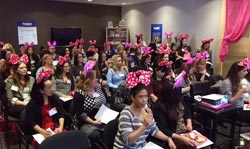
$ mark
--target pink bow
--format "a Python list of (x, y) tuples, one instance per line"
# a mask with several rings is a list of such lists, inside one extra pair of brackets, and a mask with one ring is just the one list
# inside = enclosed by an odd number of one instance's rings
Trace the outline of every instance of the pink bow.
[(250, 68), (250, 59), (248, 58), (243, 59), (241, 62), (240, 61), (238, 65), (241, 66), (245, 66), (248, 71)]
[(184, 70), (176, 77), (174, 87), (172, 88), (176, 88), (181, 87), (184, 79), (184, 77), (186, 74), (186, 72)]
[(89, 43), (92, 45), (96, 45), (96, 40), (89, 40)]
[(75, 44), (74, 42), (70, 42), (69, 45), (71, 47), (77, 47), (78, 46), (78, 42), (76, 40)]
[(92, 52), (97, 53), (98, 52), (98, 48), (90, 48), (86, 51), (88, 52)]
[(49, 40), (47, 43), (49, 47), (54, 47), (58, 44), (56, 43), (58, 42), (54, 41), (51, 43)]
[(187, 60), (187, 61), (185, 65), (192, 64), (195, 62), (195, 58), (190, 58), (188, 59)]
[(87, 73), (88, 72), (93, 69), (93, 68), (96, 64), (96, 61), (90, 60), (88, 60), (84, 67), (84, 74), (86, 77)]
[(128, 88), (133, 88), (139, 83), (141, 83), (145, 85), (146, 86), (148, 86), (150, 84), (152, 72), (143, 70), (140, 70), (136, 72), (130, 72), (127, 76), (126, 81), (126, 85), (127, 83)]
[(21, 57), (17, 57), (19, 56), (15, 54), (11, 54), (9, 61), (10, 64), (14, 65), (20, 62), (25, 62), (23, 63), (28, 64), (29, 63), (29, 59), (27, 55), (25, 54), (24, 53)]
[(59, 56), (58, 60), (58, 64), (61, 65), (65, 62), (68, 62), (69, 60), (69, 55), (67, 54), (64, 56)]
[(26, 47), (24, 48), (33, 47), (34, 43), (35, 42), (31, 42), (30, 44), (27, 42), (25, 42), (24, 46)]
[(132, 43), (125, 43), (125, 48), (131, 48), (132, 47)]
[(189, 38), (189, 34), (180, 34), (178, 37), (179, 40), (184, 39), (188, 39)]
[(136, 38), (143, 37), (143, 34), (141, 32), (140, 34), (136, 34), (135, 36)]
[(157, 65), (162, 67), (163, 66), (169, 67), (168, 68), (172, 66), (173, 62), (171, 61), (162, 61)]
[(203, 43), (201, 44), (208, 43), (209, 43), (213, 41), (215, 39), (213, 38), (208, 38), (210, 39), (205, 39), (201, 41)]
[(44, 78), (49, 78), (52, 74), (52, 70), (51, 69), (47, 69), (49, 70), (46, 70), (39, 72), (37, 82), (38, 85)]
[(3, 46), (4, 44), (4, 42), (2, 41), (0, 41), (0, 46)]
[(143, 55), (144, 57), (152, 53), (154, 50), (151, 50), (151, 47), (142, 47)]
[(104, 45), (104, 47), (111, 46), (111, 43), (109, 42), (105, 42)]
[(202, 59), (206, 59), (208, 57), (208, 53), (205, 51), (203, 54), (199, 53), (196, 54), (196, 59), (198, 60)]
[(83, 44), (84, 43), (84, 39), (82, 38), (78, 39), (75, 41), (80, 44)]
[(171, 50), (167, 45), (167, 48), (161, 47), (160, 46), (159, 53), (160, 54), (168, 54), (168, 56), (171, 52)]
[(187, 60), (191, 58), (191, 53), (187, 51), (184, 53), (183, 60)]
[(170, 33), (166, 32), (164, 33), (165, 37), (172, 37), (173, 33), (174, 32), (168, 32)]

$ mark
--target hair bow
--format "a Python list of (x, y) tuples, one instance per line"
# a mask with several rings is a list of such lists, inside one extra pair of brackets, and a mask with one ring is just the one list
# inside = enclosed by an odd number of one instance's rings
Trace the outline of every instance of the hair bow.
[(54, 41), (51, 43), (49, 40), (47, 43), (49, 47), (54, 47), (58, 44), (56, 43), (58, 42)]
[(187, 60), (187, 61), (185, 65), (192, 64), (195, 62), (195, 58), (190, 58), (188, 59)]
[(187, 60), (191, 58), (191, 53), (187, 51), (184, 53), (183, 60)]
[(92, 52), (97, 53), (98, 52), (98, 48), (90, 48), (86, 51), (88, 52)]
[(71, 47), (77, 47), (78, 46), (78, 42), (76, 40), (75, 44), (74, 42), (70, 42), (69, 45)]
[(90, 60), (88, 60), (84, 67), (84, 75), (85, 77), (87, 75), (87, 71), (88, 72), (93, 69), (93, 68), (96, 64), (96, 61)]
[(27, 42), (24, 43), (25, 48), (32, 47), (33, 47), (34, 43), (35, 42), (31, 42), (30, 44)]
[(168, 56), (171, 52), (171, 50), (167, 45), (167, 48), (161, 47), (159, 49), (159, 54), (168, 54)]
[(179, 40), (186, 39), (190, 38), (189, 37), (189, 34), (180, 34), (178, 37)]
[(185, 74), (186, 76), (186, 72), (184, 70), (176, 77), (174, 87), (172, 88), (177, 88), (181, 86), (182, 86), (182, 85), (184, 78)]
[(157, 65), (161, 67), (164, 66), (168, 67), (168, 68), (172, 66), (173, 62), (171, 61), (162, 61)]
[(143, 55), (144, 57), (152, 53), (154, 50), (151, 50), (151, 47), (143, 47), (141, 48), (143, 52)]
[(0, 46), (3, 46), (4, 44), (4, 42), (2, 41), (0, 41)]
[(152, 72), (143, 70), (140, 70), (136, 72), (131, 72), (127, 75), (126, 79), (126, 83), (128, 87), (129, 88), (133, 88), (139, 83), (141, 83), (145, 85), (146, 86), (148, 86), (150, 84)]
[(84, 39), (82, 38), (78, 39), (76, 39), (76, 42), (80, 44), (83, 44), (84, 43)]
[(46, 70), (39, 72), (37, 82), (38, 85), (44, 78), (49, 78), (52, 74), (52, 70), (51, 69), (47, 69), (49, 70)]
[(69, 55), (67, 54), (64, 56), (59, 56), (58, 60), (58, 64), (61, 65), (65, 62), (68, 62), (69, 60)]
[(89, 40), (89, 44), (94, 45), (96, 45), (96, 40)]
[(131, 43), (125, 43), (125, 48), (131, 48), (133, 44)]
[(104, 45), (104, 47), (111, 46), (111, 43), (109, 42), (105, 42)]
[(170, 33), (166, 32), (164, 33), (165, 37), (172, 37), (173, 33), (174, 32), (168, 32)]
[(10, 64), (14, 65), (18, 63), (19, 62), (25, 62), (23, 63), (28, 64), (29, 63), (29, 59), (27, 55), (25, 54), (24, 53), (21, 57), (17, 57), (19, 56), (15, 54), (11, 54), (9, 61)]
[(201, 44), (208, 43), (209, 43), (213, 41), (215, 39), (213, 38), (208, 38), (210, 39), (205, 39), (201, 41), (203, 43)]
[(248, 71), (250, 68), (250, 59), (248, 58), (243, 59), (241, 62), (240, 61), (238, 65), (241, 66), (245, 66)]
[(196, 57), (197, 60), (204, 59), (206, 59), (208, 57), (208, 53), (206, 51), (202, 54), (200, 53), (197, 53), (195, 57)]
[(143, 37), (143, 34), (141, 32), (140, 34), (136, 34), (135, 36), (136, 38)]

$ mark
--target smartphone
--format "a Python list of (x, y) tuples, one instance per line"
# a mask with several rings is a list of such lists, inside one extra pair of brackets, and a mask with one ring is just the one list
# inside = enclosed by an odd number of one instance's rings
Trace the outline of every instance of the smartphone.
[(0, 59), (6, 59), (6, 51), (4, 50), (2, 50), (0, 54)]

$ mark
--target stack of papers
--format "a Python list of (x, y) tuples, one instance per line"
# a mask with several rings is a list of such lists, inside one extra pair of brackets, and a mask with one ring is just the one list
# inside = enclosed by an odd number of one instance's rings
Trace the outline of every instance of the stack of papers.
[(101, 120), (102, 123), (106, 124), (112, 120), (113, 120), (118, 116), (119, 112), (112, 110), (111, 109), (107, 107), (103, 104), (97, 113), (96, 112), (95, 119), (97, 120)]

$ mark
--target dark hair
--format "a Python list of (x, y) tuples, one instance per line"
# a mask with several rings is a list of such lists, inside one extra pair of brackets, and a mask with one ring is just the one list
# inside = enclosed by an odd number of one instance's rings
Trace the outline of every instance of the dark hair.
[(173, 84), (169, 83), (167, 83), (163, 88), (161, 92), (160, 99), (159, 97), (159, 102), (156, 104), (161, 104), (165, 106), (163, 107), (166, 107), (167, 112), (166, 112), (168, 116), (170, 119), (175, 121), (178, 120), (179, 115), (178, 111), (180, 111), (179, 106), (179, 105), (182, 100), (182, 98), (181, 87), (177, 88), (173, 88)]
[(169, 69), (165, 66), (159, 66), (158, 63), (154, 69), (153, 73), (152, 78), (156, 80), (156, 72), (159, 71), (164, 72), (166, 75), (166, 73), (168, 70), (166, 69)]
[[(180, 47), (179, 45), (178, 50), (181, 50), (183, 47), (183, 43), (182, 43), (184, 39), (188, 40), (186, 38), (182, 38), (180, 42)], [(191, 51), (191, 47), (187, 45), (186, 46), (187, 49), (190, 53)]]
[[(210, 46), (210, 42), (206, 42), (201, 45), (201, 50), (208, 50), (209, 51)], [(208, 49), (204, 49), (205, 44), (209, 44), (209, 48)]]
[[(105, 54), (107, 57), (107, 54), (103, 51), (101, 51), (99, 56), (98, 59), (98, 65), (102, 65), (102, 54)], [(107, 60), (107, 59), (106, 58), (106, 60)]]
[(227, 74), (226, 79), (227, 77), (230, 81), (232, 86), (232, 91), (234, 97), (235, 93), (236, 95), (238, 91), (240, 86), (240, 78), (238, 76), (238, 72), (239, 72), (245, 68), (244, 66), (241, 66), (237, 64), (240, 62), (236, 62), (232, 64)]
[(140, 38), (143, 42), (143, 37), (142, 36), (138, 36), (137, 39), (137, 44), (139, 44), (139, 43)]
[(250, 70), (247, 70), (248, 73), (247, 74), (245, 77), (248, 82), (250, 82)]
[(22, 85), (20, 79), (21, 81), (21, 77), (17, 72), (18, 67), (23, 63), (24, 64), (26, 65), (28, 71), (28, 67), (25, 63), (21, 62), (21, 63), (19, 63), (15, 65), (14, 65), (13, 69), (14, 75), (13, 73), (13, 78), (14, 84), (15, 84), (20, 88), (21, 87), (25, 87), (26, 85), (30, 80), (30, 78), (28, 74), (27, 73), (24, 77), (24, 80), (26, 84), (24, 85)]
[(23, 44), (19, 44), (19, 48), (20, 48), (25, 45)]
[(174, 43), (173, 42), (170, 46), (170, 49), (173, 50), (173, 47), (176, 46), (176, 47), (178, 46)]
[(146, 90), (148, 92), (147, 88), (144, 84), (140, 83), (138, 83), (135, 87), (131, 88), (130, 91), (131, 96), (135, 97), (137, 93), (141, 91), (142, 90)]
[(146, 59), (150, 56), (151, 56), (151, 54), (147, 54), (149, 55), (143, 56), (142, 57), (139, 63), (139, 66), (144, 66), (145, 64)]
[[(45, 45), (41, 45), (40, 48), (40, 50), (41, 52), (46, 51), (46, 46)], [(44, 49), (45, 49), (45, 50), (44, 51)]]
[(34, 83), (34, 85), (31, 92), (31, 99), (38, 103), (40, 105), (42, 105), (44, 102), (44, 100), (41, 92), (39, 91), (44, 90), (45, 86), (45, 82), (49, 80), (51, 80), (51, 76), (48, 78), (44, 78), (41, 82), (37, 84), (38, 83)]
[(75, 55), (74, 56), (74, 64), (75, 66), (79, 66), (78, 56), (80, 53), (83, 57), (84, 55), (84, 54), (80, 52), (79, 52)]
[[(55, 72), (54, 77), (57, 79), (62, 79), (63, 68), (66, 63), (68, 63), (70, 67), (70, 63), (68, 61), (64, 61), (66, 62), (62, 62), (64, 63), (61, 65), (58, 64), (56, 69)], [(69, 71), (67, 74), (66, 72), (66, 76), (71, 80), (71, 90), (75, 89), (74, 88), (74, 80), (72, 75)]]

